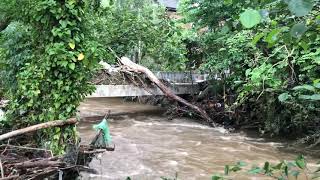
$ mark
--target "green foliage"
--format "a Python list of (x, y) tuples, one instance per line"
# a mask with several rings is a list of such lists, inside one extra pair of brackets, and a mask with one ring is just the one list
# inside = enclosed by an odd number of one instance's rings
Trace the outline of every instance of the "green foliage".
[(250, 9), (246, 9), (248, 10), (244, 10), (246, 11), (240, 14), (240, 21), (243, 25), (243, 26), (247, 28), (251, 28), (260, 23), (261, 19), (260, 13), (256, 10)]
[[(88, 22), (87, 26), (95, 32), (91, 34), (91, 38), (103, 46), (112, 48), (118, 56), (127, 56), (136, 62), (146, 66), (149, 68), (159, 70), (179, 70), (184, 69), (185, 56), (186, 50), (181, 35), (184, 30), (173, 20), (169, 18), (165, 11), (164, 7), (159, 6), (152, 1), (148, 0), (141, 1), (129, 0), (124, 3), (119, 0), (109, 4), (109, 6), (101, 9), (88, 18)], [(115, 58), (109, 51), (104, 54), (104, 60), (110, 63), (114, 62)]]
[(293, 13), (298, 17), (307, 15), (312, 9), (314, 5), (314, 0), (288, 0), (288, 7), (292, 13)]
[[(75, 116), (76, 109), (85, 96), (93, 91), (93, 86), (89, 84), (90, 77), (97, 63), (98, 58), (96, 43), (90, 41), (86, 35), (89, 31), (84, 25), (86, 6), (86, 2), (82, 0), (70, 1), (40, 0), (42, 1), (25, 1), (25, 6), (14, 7), (16, 11), (21, 12), (25, 16), (12, 17), (12, 22), (1, 34), (1, 58), (0, 62), (4, 64), (4, 69), (7, 77), (4, 82), (7, 92), (10, 96), (10, 102), (7, 113), (7, 117), (10, 126), (16, 128), (53, 120), (61, 119), (63, 120)], [(38, 143), (50, 148), (56, 153), (62, 153), (67, 143), (72, 143), (76, 140), (75, 129), (72, 127), (63, 129), (58, 128), (46, 130), (38, 134)]]
[(309, 171), (308, 167), (307, 169), (307, 164), (306, 160), (304, 156), (300, 155), (292, 162), (282, 161), (279, 163), (274, 165), (266, 161), (262, 167), (258, 166), (254, 166), (248, 170), (246, 170), (247, 168), (246, 169), (247, 164), (242, 162), (238, 162), (238, 163), (232, 166), (226, 165), (225, 167), (225, 171), (224, 175), (222, 175), (216, 174), (212, 176), (212, 180), (220, 180), (233, 179), (228, 177), (229, 176), (233, 173), (238, 173), (238, 174), (242, 171), (247, 171), (245, 172), (249, 175), (257, 175), (269, 177), (273, 179), (282, 180), (288, 180), (292, 178), (293, 177), (296, 179), (301, 177), (309, 179), (310, 178), (315, 179), (320, 176), (319, 171), (320, 166), (316, 171), (310, 172)]
[(211, 0), (183, 0), (180, 11), (186, 17), (184, 22), (192, 22), (195, 29), (201, 29), (201, 33), (198, 33), (205, 60), (201, 59), (203, 70), (215, 73), (223, 74), (224, 80), (230, 87), (229, 94), (237, 94), (236, 103), (225, 105), (238, 114), (238, 110), (247, 112), (239, 117), (235, 123), (244, 123), (261, 122), (260, 130), (264, 133), (269, 132), (270, 134), (291, 133), (297, 136), (304, 134), (310, 134), (319, 132), (319, 114), (320, 110), (319, 91), (316, 87), (320, 77), (319, 60), (320, 35), (319, 30), (319, 1), (306, 0), (296, 1), (292, 0), (284, 1), (267, 0), (255, 1), (221, 0), (217, 1)]

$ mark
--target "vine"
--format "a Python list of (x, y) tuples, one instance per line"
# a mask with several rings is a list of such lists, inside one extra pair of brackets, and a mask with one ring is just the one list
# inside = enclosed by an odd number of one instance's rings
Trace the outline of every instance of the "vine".
[[(28, 3), (22, 11), (24, 15), (24, 19), (18, 18), (27, 28), (21, 36), (27, 37), (27, 42), (21, 42), (23, 38), (17, 38), (22, 44), (29, 43), (28, 48), (24, 48), (28, 54), (24, 54), (22, 63), (19, 59), (13, 59), (12, 54), (22, 53), (14, 48), (5, 47), (5, 57), (14, 62), (6, 62), (8, 66), (18, 67), (18, 70), (13, 72), (16, 86), (9, 86), (12, 97), (9, 106), (7, 114), (8, 124), (12, 127), (22, 127), (43, 122), (55, 120), (59, 119), (64, 120), (76, 115), (77, 108), (86, 95), (90, 94), (95, 88), (88, 83), (97, 61), (96, 44), (86, 39), (86, 29), (84, 25), (86, 2), (82, 0), (36, 0)], [(75, 127), (69, 127), (64, 129), (56, 128), (40, 132), (37, 136), (38, 143), (50, 148), (56, 153), (63, 153), (68, 139), (73, 143), (76, 139)], [(9, 41), (12, 36), (10, 36), (5, 40)], [(18, 28), (19, 24), (14, 27), (12, 28)]]

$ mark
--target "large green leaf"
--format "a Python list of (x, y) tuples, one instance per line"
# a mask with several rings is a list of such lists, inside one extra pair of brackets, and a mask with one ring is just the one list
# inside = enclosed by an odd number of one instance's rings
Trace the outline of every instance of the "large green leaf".
[(251, 28), (260, 23), (261, 19), (261, 15), (260, 15), (259, 11), (251, 9), (246, 9), (248, 10), (244, 10), (246, 11), (240, 14), (240, 21), (245, 28)]
[(283, 93), (279, 95), (278, 98), (279, 101), (282, 102), (287, 101), (285, 100), (289, 99), (289, 94), (287, 93)]
[(293, 90), (304, 90), (313, 91), (314, 92), (315, 91), (315, 87), (310, 85), (304, 84), (306, 85), (298, 86), (294, 87)]
[(312, 0), (289, 0), (288, 2), (288, 6), (291, 12), (297, 16), (299, 17), (307, 15), (312, 9), (314, 5), (314, 1)]
[(290, 32), (291, 36), (297, 38), (301, 38), (302, 36), (308, 29), (304, 23), (298, 23), (296, 24), (292, 27)]
[(319, 101), (320, 99), (320, 94), (316, 94), (312, 95), (300, 95), (299, 98), (302, 99), (314, 101)]

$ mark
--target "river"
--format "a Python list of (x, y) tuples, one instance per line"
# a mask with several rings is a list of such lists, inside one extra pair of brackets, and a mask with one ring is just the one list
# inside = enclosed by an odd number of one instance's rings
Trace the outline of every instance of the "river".
[[(270, 141), (257, 137), (250, 137), (245, 133), (241, 132), (235, 133), (228, 133), (224, 128), (212, 128), (198, 123), (193, 120), (186, 118), (177, 118), (170, 121), (163, 113), (164, 111), (158, 107), (130, 102), (126, 102), (120, 99), (88, 99), (80, 107), (81, 116), (86, 118), (78, 126), (80, 134), (83, 143), (88, 143), (96, 133), (92, 128), (92, 124), (97, 124), (101, 118), (97, 117), (103, 115), (109, 108), (113, 114), (109, 120), (111, 135), (116, 148), (114, 152), (107, 152), (98, 156), (91, 161), (90, 167), (98, 170), (99, 174), (89, 174), (83, 173), (81, 179), (88, 179), (97, 180), (101, 179), (112, 180), (118, 179), (125, 180), (128, 176), (135, 180), (149, 180), (160, 179), (161, 176), (169, 177), (173, 177), (177, 174), (179, 179), (186, 180), (200, 180), (211, 179), (212, 174), (217, 172), (222, 173), (225, 164), (233, 164), (240, 160), (250, 164), (261, 164), (267, 161), (275, 163), (282, 159), (293, 160), (297, 154), (285, 152), (278, 149), (285, 144)], [(250, 176), (244, 173), (234, 179), (263, 179), (265, 178)]]

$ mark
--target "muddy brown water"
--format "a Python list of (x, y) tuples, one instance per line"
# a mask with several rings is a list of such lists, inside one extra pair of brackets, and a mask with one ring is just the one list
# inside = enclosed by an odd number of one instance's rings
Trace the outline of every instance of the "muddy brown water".
[[(95, 169), (100, 173), (96, 174), (90, 174), (82, 173), (80, 179), (105, 180), (124, 180), (129, 177), (134, 180), (149, 180), (160, 179), (161, 176), (168, 177), (173, 177), (177, 174), (179, 179), (186, 180), (200, 180), (210, 179), (213, 174), (217, 172), (222, 173), (225, 164), (233, 164), (239, 161), (243, 161), (249, 164), (262, 164), (266, 161), (277, 163), (281, 159), (291, 160), (295, 158), (298, 154), (285, 152), (278, 149), (285, 145), (277, 142), (267, 141), (258, 137), (249, 137), (244, 133), (228, 133), (224, 128), (212, 128), (198, 123), (190, 119), (184, 118), (178, 118), (170, 120), (162, 114), (163, 110), (157, 107), (124, 101), (120, 99), (90, 99), (85, 101), (80, 108), (81, 116), (86, 117), (78, 126), (81, 138), (83, 143), (89, 143), (95, 134), (92, 125), (98, 123), (100, 119), (96, 116), (101, 116), (110, 108), (114, 113), (109, 120), (111, 135), (116, 148), (114, 152), (107, 152), (98, 156), (91, 161), (90, 167)], [(266, 179), (268, 178), (250, 176), (245, 173), (236, 175), (233, 179)], [(307, 157), (310, 161), (315, 162), (311, 157)]]

